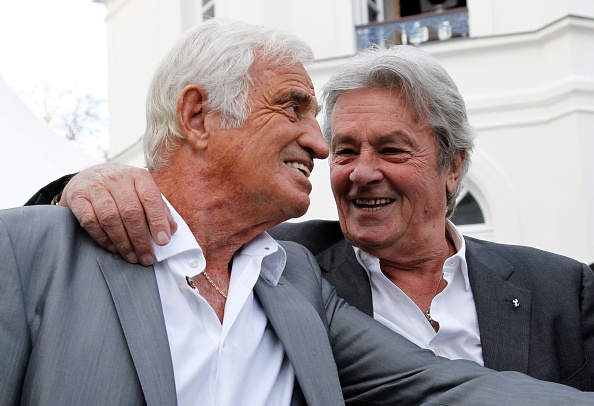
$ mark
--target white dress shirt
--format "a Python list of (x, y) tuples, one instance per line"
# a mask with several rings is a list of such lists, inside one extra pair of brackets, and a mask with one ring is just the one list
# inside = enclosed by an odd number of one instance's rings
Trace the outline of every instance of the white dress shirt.
[(431, 317), (439, 323), (439, 330), (437, 334), (425, 317), (423, 311), (402, 291), (381, 272), (379, 259), (354, 246), (357, 259), (368, 273), (372, 292), (374, 318), (389, 328), (421, 347), (430, 349), (437, 355), (452, 359), (468, 359), (484, 365), (476, 309), (472, 292), (468, 278), (468, 271), (465, 255), (465, 242), (463, 236), (449, 220), (446, 226), (449, 234), (456, 247), (457, 253), (446, 260), (443, 266), (444, 279), (448, 282), (446, 288), (435, 297), (431, 304)]
[(279, 340), (268, 322), (267, 317), (253, 292), (256, 281), (260, 275), (270, 284), (276, 285), (286, 262), (286, 253), (268, 234), (263, 233), (241, 248), (234, 256), (227, 301), (222, 325), (213, 309), (204, 298), (187, 285), (186, 276), (192, 277), (204, 271), (206, 262), (202, 251), (187, 225), (169, 204), (172, 215), (179, 227), (166, 246), (154, 246), (157, 261), (154, 266), (166, 325), (174, 371), (178, 405), (217, 405), (226, 406), (249, 405), (290, 405), (294, 382), (294, 371)]

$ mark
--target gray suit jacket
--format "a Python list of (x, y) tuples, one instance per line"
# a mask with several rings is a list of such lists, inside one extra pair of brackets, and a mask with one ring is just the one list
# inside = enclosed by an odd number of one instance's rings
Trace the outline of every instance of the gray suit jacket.
[[(53, 205), (0, 211), (0, 381), (0, 405), (174, 405), (176, 401), (173, 372), (164, 320), (153, 268), (128, 264), (119, 257), (100, 249), (79, 226), (68, 210)], [(273, 287), (263, 280), (257, 282), (255, 291), (297, 374), (293, 404), (343, 405), (343, 395), (353, 405), (380, 404), (525, 405), (594, 404), (594, 394), (585, 394), (562, 385), (544, 384), (516, 373), (497, 373), (466, 361), (447, 361), (413, 345), (339, 299), (330, 285), (322, 280), (315, 260), (308, 251), (293, 243), (286, 243), (288, 261), (279, 284)]]
[[(465, 237), (469, 277), (476, 305), (485, 366), (498, 370), (518, 371), (543, 380), (561, 383), (589, 391), (594, 389), (594, 276), (589, 266), (568, 258), (531, 248), (498, 244)], [(312, 221), (301, 223), (284, 223), (269, 231), (273, 237), (300, 242), (313, 252), (322, 270), (322, 276), (335, 287), (339, 296), (369, 315), (374, 315), (369, 279), (366, 272), (358, 262), (351, 245), (347, 243), (337, 221)], [(521, 306), (515, 308), (512, 302), (516, 298)]]

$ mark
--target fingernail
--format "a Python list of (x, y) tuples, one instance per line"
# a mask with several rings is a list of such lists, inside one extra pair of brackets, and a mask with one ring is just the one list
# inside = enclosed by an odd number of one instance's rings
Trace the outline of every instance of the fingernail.
[(170, 240), (167, 234), (163, 231), (162, 231), (157, 234), (157, 239), (156, 241), (158, 245), (164, 245), (168, 244)]
[(133, 252), (126, 255), (126, 260), (131, 263), (135, 263), (139, 262), (138, 258), (135, 253), (134, 254)]
[(141, 261), (142, 264), (146, 266), (148, 266), (152, 264), (154, 260), (152, 256), (147, 254), (147, 255), (142, 256)]

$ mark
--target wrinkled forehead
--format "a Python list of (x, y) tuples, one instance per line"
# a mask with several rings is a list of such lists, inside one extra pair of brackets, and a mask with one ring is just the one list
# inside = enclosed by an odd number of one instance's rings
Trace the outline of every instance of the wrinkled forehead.
[(252, 77), (250, 93), (250, 101), (258, 106), (261, 102), (268, 106), (277, 106), (288, 103), (293, 102), (301, 106), (302, 111), (313, 111), (316, 115), (319, 109), (312, 80), (301, 63), (284, 64), (277, 61), (264, 61), (253, 65), (251, 73)]
[(412, 139), (421, 134), (431, 130), (425, 121), (418, 121), (406, 99), (398, 89), (375, 87), (352, 90), (345, 92), (339, 96), (332, 111), (331, 120), (331, 130), (332, 134), (331, 145), (333, 146), (340, 140), (349, 140), (353, 141), (362, 137), (372, 139), (381, 143), (386, 139), (406, 138)]
[(315, 95), (313, 83), (303, 64), (299, 62), (292, 61), (290, 58), (272, 59), (266, 59), (256, 58), (251, 66), (249, 71), (252, 81), (254, 87), (260, 86), (273, 88), (279, 86), (296, 86), (301, 88), (311, 95)]
[(408, 120), (418, 122), (409, 102), (406, 96), (399, 87), (363, 87), (342, 92), (337, 97), (332, 107), (330, 118), (331, 124), (340, 123), (344, 115), (354, 115), (360, 117), (375, 118), (378, 120), (388, 120), (395, 117), (404, 117)]

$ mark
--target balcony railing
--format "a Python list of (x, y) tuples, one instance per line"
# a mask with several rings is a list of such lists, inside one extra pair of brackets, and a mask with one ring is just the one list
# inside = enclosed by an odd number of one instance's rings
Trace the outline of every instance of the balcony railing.
[(441, 40), (447, 40), (454, 37), (468, 37), (468, 12), (466, 8), (457, 8), (436, 13), (426, 14), (422, 14), (405, 17), (395, 21), (376, 23), (356, 27), (357, 41), (358, 50), (364, 49), (373, 44), (383, 45), (387, 42), (398, 44), (407, 44), (418, 45), (426, 41)]

